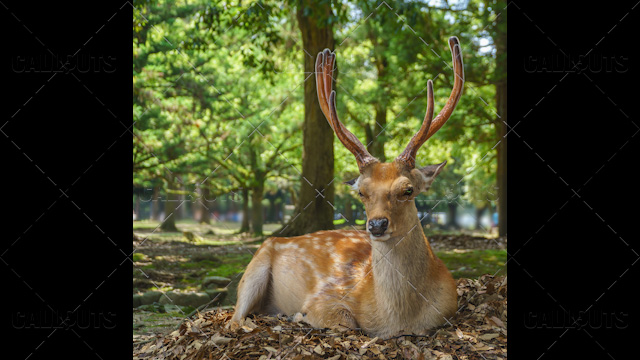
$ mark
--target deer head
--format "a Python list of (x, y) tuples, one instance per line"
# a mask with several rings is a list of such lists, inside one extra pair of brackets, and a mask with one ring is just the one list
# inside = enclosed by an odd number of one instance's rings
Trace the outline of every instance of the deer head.
[(420, 129), (412, 138), (404, 151), (392, 163), (381, 163), (368, 152), (366, 148), (343, 124), (338, 118), (336, 110), (336, 93), (333, 89), (333, 72), (335, 68), (336, 54), (327, 49), (318, 54), (316, 62), (316, 77), (318, 97), (322, 111), (340, 141), (356, 158), (360, 174), (359, 178), (346, 182), (358, 192), (364, 204), (367, 215), (367, 229), (372, 240), (385, 241), (395, 236), (405, 236), (418, 221), (414, 198), (420, 193), (428, 190), (436, 177), (442, 170), (447, 161), (439, 164), (416, 168), (415, 164), (417, 151), (431, 136), (441, 128), (451, 115), (456, 106), (461, 95), (464, 82), (464, 75), (461, 51), (457, 37), (450, 37), (449, 44), (453, 59), (455, 79), (452, 92), (446, 104), (438, 115), (433, 119), (434, 111), (433, 84), (429, 79), (427, 85), (427, 108), (425, 117)]

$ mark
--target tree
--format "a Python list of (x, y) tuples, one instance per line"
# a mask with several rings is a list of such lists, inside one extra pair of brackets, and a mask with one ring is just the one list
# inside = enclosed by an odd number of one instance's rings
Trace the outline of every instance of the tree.
[(277, 235), (282, 236), (294, 236), (320, 230), (333, 229), (334, 175), (334, 153), (333, 149), (334, 137), (333, 132), (320, 108), (316, 91), (315, 72), (315, 55), (326, 48), (333, 49), (334, 45), (333, 27), (331, 23), (333, 16), (330, 2), (316, 2), (303, 0), (298, 3), (296, 15), (306, 56), (304, 56), (304, 71), (311, 77), (304, 83), (304, 114), (301, 186), (298, 196), (298, 202), (296, 208), (297, 215)]
[(179, 199), (176, 192), (174, 190), (176, 186), (176, 181), (174, 180), (172, 175), (168, 175), (165, 179), (166, 179), (166, 187), (167, 191), (166, 198), (164, 202), (164, 208), (165, 218), (161, 225), (161, 230), (169, 232), (177, 232), (178, 230), (175, 224), (176, 216), (177, 218), (176, 210), (180, 204), (179, 203)]
[[(168, 200), (165, 204), (165, 214), (172, 214), (178, 196), (191, 196), (202, 215), (209, 214), (205, 202), (208, 193), (218, 194), (241, 189), (252, 196), (256, 215), (259, 210), (265, 181), (273, 174), (285, 175), (280, 158), (296, 147), (297, 137), (280, 136), (279, 129), (288, 129), (295, 115), (287, 114), (285, 119), (278, 118), (289, 103), (281, 101), (294, 82), (291, 78), (272, 80), (274, 61), (278, 32), (271, 18), (275, 4), (253, 4), (246, 8), (198, 0), (175, 4), (159, 0), (137, 3), (134, 18), (134, 114), (136, 121), (134, 144), (134, 179), (157, 177), (164, 179)], [(268, 110), (275, 102), (281, 109), (271, 120), (285, 120), (277, 127), (265, 125), (259, 131), (258, 119), (266, 119)], [(162, 230), (175, 231), (175, 213), (162, 226)], [(255, 215), (254, 232), (261, 234), (262, 220)], [(262, 142), (249, 139), (256, 132), (263, 137)], [(280, 144), (277, 148), (270, 149), (266, 142)], [(244, 196), (244, 209), (248, 211), (248, 196)], [(241, 46), (225, 46), (217, 41), (236, 44)], [(271, 161), (264, 162), (259, 158), (266, 154)], [(177, 182), (174, 176), (178, 174), (184, 179)], [(246, 45), (239, 42), (245, 39), (251, 39)], [(267, 129), (274, 133), (264, 137)], [(261, 30), (253, 37), (256, 26)], [(200, 220), (207, 221), (209, 216), (202, 216)], [(254, 95), (247, 100), (247, 94)]]

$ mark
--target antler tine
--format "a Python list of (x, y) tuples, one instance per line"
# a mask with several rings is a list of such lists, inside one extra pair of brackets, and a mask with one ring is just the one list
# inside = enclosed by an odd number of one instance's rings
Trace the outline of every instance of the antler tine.
[(361, 173), (366, 166), (372, 163), (379, 162), (367, 150), (365, 146), (342, 124), (337, 115), (336, 106), (336, 92), (332, 89), (333, 83), (332, 72), (333, 74), (335, 63), (335, 54), (326, 48), (323, 52), (318, 53), (316, 61), (316, 76), (318, 97), (322, 111), (338, 138), (347, 149), (355, 155)]
[(415, 168), (415, 159), (419, 148), (428, 138), (428, 133), (431, 127), (434, 111), (434, 105), (433, 84), (432, 80), (428, 80), (427, 85), (427, 109), (423, 123), (419, 131), (414, 135), (405, 149), (397, 158), (396, 160), (402, 162), (410, 168)]
[(427, 136), (427, 139), (440, 129), (449, 118), (456, 106), (462, 94), (462, 91), (465, 80), (462, 55), (458, 38), (454, 36), (449, 39), (449, 43), (452, 54), (452, 58), (454, 65), (455, 80), (452, 92), (447, 102), (441, 111), (434, 120)]
[(432, 82), (429, 79), (428, 86), (428, 102), (427, 113), (420, 129), (411, 140), (404, 151), (396, 160), (402, 162), (411, 168), (415, 168), (415, 158), (420, 147), (435, 133), (439, 130), (450, 117), (458, 102), (461, 96), (464, 82), (464, 72), (461, 52), (458, 38), (453, 35), (449, 40), (454, 66), (454, 73), (455, 77), (453, 90), (446, 104), (437, 116), (432, 121), (434, 103), (433, 96)]
[[(327, 119), (331, 118), (330, 117), (330, 112), (328, 104), (328, 97), (325, 92), (325, 88), (324, 81), (325, 83), (324, 70), (324, 65), (325, 59), (324, 52), (320, 52), (317, 57), (316, 62), (316, 81), (318, 98), (321, 109)], [(333, 129), (333, 126), (329, 120), (329, 122)]]

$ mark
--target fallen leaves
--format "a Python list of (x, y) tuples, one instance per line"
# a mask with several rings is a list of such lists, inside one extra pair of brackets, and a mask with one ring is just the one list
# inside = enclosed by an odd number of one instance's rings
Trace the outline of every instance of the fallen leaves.
[(495, 333), (487, 333), (489, 334), (485, 334), (478, 336), (479, 339), (484, 340), (490, 340), (495, 338), (499, 336), (501, 334)]
[(134, 345), (134, 359), (172, 359), (189, 360), (229, 358), (234, 359), (254, 358), (262, 360), (275, 359), (386, 359), (407, 358), (437, 360), (460, 359), (471, 360), (506, 359), (507, 321), (506, 277), (494, 277), (486, 275), (476, 279), (458, 279), (459, 313), (450, 320), (451, 324), (431, 331), (427, 336), (409, 335), (400, 335), (387, 340), (369, 337), (357, 330), (344, 331), (324, 329), (311, 329), (303, 322), (293, 322), (282, 316), (255, 316), (245, 319), (241, 327), (232, 330), (225, 327), (234, 313), (228, 310), (218, 310), (202, 314), (198, 313), (190, 319), (183, 322), (179, 329), (170, 334), (149, 339)]

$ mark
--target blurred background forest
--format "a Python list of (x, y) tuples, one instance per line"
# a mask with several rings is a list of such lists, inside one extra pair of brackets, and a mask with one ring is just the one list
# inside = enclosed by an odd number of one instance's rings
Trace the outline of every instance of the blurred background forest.
[(453, 86), (453, 71), (447, 40), (452, 35), (460, 37), (466, 78), (463, 96), (448, 123), (418, 153), (417, 164), (424, 165), (447, 161), (447, 165), (430, 192), (417, 198), (417, 206), (426, 229), (475, 229), (485, 233), (506, 235), (506, 96), (506, 15), (499, 12), (506, 4), (494, 1), (282, 1), (178, 1), (148, 0), (135, 2), (133, 38), (133, 134), (133, 218), (139, 229), (160, 227), (157, 232), (176, 232), (181, 224), (219, 224), (212, 232), (293, 235), (335, 227), (363, 225), (366, 215), (357, 195), (343, 182), (358, 176), (356, 161), (335, 137), (318, 106), (313, 65), (317, 53), (326, 47), (336, 51), (339, 76), (336, 83), (338, 112), (343, 122), (379, 159), (390, 161), (398, 155), (421, 125), (426, 107), (426, 81), (433, 78), (437, 113), (442, 108)]

